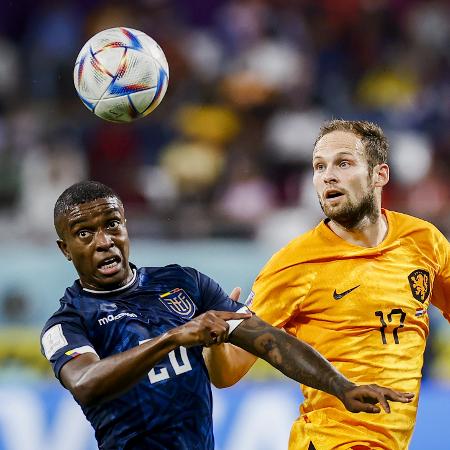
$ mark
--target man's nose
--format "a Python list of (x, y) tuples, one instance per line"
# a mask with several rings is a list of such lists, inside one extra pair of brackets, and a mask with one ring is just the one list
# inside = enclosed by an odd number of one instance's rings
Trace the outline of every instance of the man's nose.
[(110, 235), (103, 230), (96, 232), (96, 244), (97, 250), (102, 251), (109, 250), (113, 245), (114, 247), (114, 243)]
[(338, 181), (338, 177), (336, 173), (335, 168), (331, 166), (328, 166), (323, 173), (323, 181), (326, 183), (331, 183), (336, 182)]

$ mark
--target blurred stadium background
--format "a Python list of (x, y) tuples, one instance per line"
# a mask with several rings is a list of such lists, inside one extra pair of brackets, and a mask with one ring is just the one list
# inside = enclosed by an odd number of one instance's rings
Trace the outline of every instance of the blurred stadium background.
[[(92, 432), (81, 417), (77, 406), (56, 382), (39, 351), (38, 335), (45, 320), (57, 307), (58, 300), (76, 273), (61, 257), (54, 243), (52, 212), (55, 199), (68, 185), (81, 179), (95, 179), (113, 186), (125, 202), (132, 241), (132, 262), (154, 266), (174, 262), (195, 266), (213, 277), (229, 290), (239, 284), (246, 296), (255, 275), (274, 250), (322, 218), (311, 183), (310, 159), (312, 144), (323, 120), (335, 118), (376, 120), (386, 131), (391, 143), (392, 180), (385, 192), (384, 206), (426, 218), (450, 236), (450, 9), (446, 0), (217, 0), (55, 1), (4, 1), (0, 17), (0, 229), (2, 251), (0, 277), (0, 450), (93, 450)], [(88, 111), (76, 96), (71, 76), (76, 55), (86, 40), (101, 29), (122, 25), (142, 30), (157, 40), (165, 51), (170, 67), (170, 87), (161, 105), (149, 117), (130, 125), (107, 124)], [(285, 450), (287, 437), (301, 397), (297, 387), (260, 364), (239, 386), (215, 393), (217, 450)], [(450, 436), (447, 420), (450, 414), (450, 327), (433, 308), (417, 427), (411, 450), (447, 448)]]

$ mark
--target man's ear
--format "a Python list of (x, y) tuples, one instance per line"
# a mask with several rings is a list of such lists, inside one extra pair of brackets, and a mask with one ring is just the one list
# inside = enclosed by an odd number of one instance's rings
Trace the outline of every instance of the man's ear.
[(59, 239), (56, 241), (60, 250), (68, 261), (71, 261), (72, 259), (69, 252), (67, 248), (67, 244), (63, 240)]
[(389, 181), (389, 166), (385, 163), (378, 165), (375, 168), (375, 175), (374, 173), (375, 181), (375, 187), (384, 187)]

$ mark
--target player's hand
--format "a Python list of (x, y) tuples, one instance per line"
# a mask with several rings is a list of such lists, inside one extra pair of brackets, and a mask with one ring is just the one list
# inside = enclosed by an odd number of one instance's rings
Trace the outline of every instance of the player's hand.
[(230, 320), (240, 320), (252, 317), (252, 313), (240, 313), (225, 311), (215, 311), (211, 310), (199, 316), (183, 325), (178, 328), (178, 333), (179, 344), (187, 347), (199, 345), (203, 345), (207, 347), (225, 342), (228, 337), (229, 324), (225, 321)]
[(361, 385), (352, 387), (344, 392), (341, 399), (347, 410), (354, 412), (379, 413), (381, 410), (379, 406), (375, 405), (379, 403), (386, 413), (390, 413), (390, 407), (388, 401), (407, 403), (411, 402), (414, 396), (414, 393), (402, 392), (397, 391), (387, 388), (381, 387), (375, 384), (371, 384), (369, 385)]
[(234, 287), (230, 295), (228, 296), (234, 301), (238, 301), (240, 297), (241, 293), (241, 288), (239, 287)]

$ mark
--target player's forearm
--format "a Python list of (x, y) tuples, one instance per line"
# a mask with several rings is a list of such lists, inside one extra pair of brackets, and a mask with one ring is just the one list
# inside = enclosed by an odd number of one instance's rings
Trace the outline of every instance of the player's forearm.
[(229, 340), (232, 343), (265, 360), (287, 376), (303, 384), (329, 393), (341, 399), (343, 393), (354, 385), (339, 372), (319, 353), (307, 344), (278, 329), (274, 328), (254, 316), (252, 319), (244, 322), (234, 331)]
[(92, 403), (106, 400), (120, 395), (129, 389), (141, 379), (164, 357), (171, 351), (180, 346), (190, 347), (200, 345), (211, 345), (224, 342), (228, 334), (228, 320), (240, 320), (250, 318), (252, 313), (237, 313), (230, 311), (208, 311), (150, 341), (119, 354), (100, 360), (87, 357), (67, 363), (61, 370), (61, 379), (64, 384), (81, 404), (87, 405)]
[(254, 355), (250, 354), (244, 350), (231, 344), (222, 344), (203, 349), (203, 355), (209, 374), (211, 382), (215, 387), (222, 388), (228, 387), (233, 385), (241, 379), (248, 371), (257, 359)]
[(131, 388), (145, 376), (162, 359), (171, 351), (179, 346), (177, 333), (178, 329), (176, 328), (139, 346), (126, 351), (100, 360), (88, 366), (80, 375), (70, 389), (78, 401), (84, 406), (109, 400), (122, 394)]

